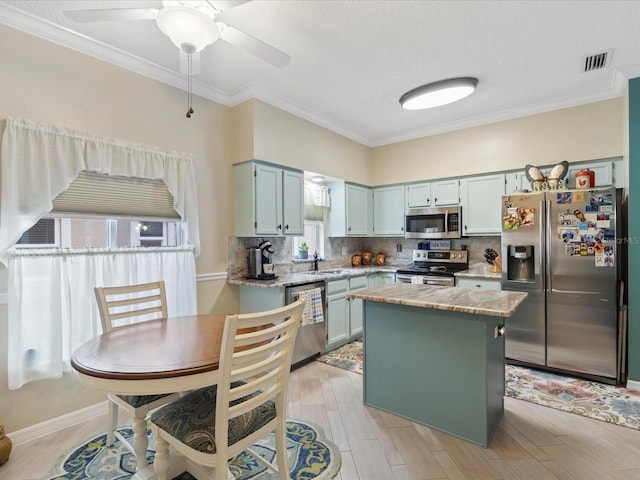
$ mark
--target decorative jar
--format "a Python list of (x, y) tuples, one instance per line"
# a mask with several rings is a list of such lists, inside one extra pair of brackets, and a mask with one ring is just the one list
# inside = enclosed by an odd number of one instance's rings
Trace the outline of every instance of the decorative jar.
[(9, 437), (5, 436), (4, 426), (0, 426), (0, 465), (4, 464), (9, 458), (11, 451), (12, 447), (12, 443)]

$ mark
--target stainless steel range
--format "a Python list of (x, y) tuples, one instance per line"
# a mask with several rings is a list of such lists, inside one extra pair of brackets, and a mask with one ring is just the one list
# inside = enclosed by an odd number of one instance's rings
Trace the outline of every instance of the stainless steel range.
[(413, 267), (408, 269), (399, 269), (396, 273), (396, 278), (397, 282), (406, 283), (421, 283), (430, 285), (455, 286), (455, 273), (464, 270), (468, 269), (468, 258), (466, 250), (413, 250)]

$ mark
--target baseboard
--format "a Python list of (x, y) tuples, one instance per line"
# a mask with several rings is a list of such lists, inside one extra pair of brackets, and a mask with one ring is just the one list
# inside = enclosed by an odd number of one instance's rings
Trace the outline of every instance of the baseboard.
[(626, 388), (632, 390), (640, 391), (640, 381), (628, 380), (627, 383)]
[(49, 434), (54, 433), (65, 428), (93, 419), (97, 416), (106, 414), (108, 405), (106, 400), (97, 404), (77, 410), (68, 414), (53, 418), (44, 422), (30, 426), (20, 430), (7, 434), (14, 445), (19, 445)]

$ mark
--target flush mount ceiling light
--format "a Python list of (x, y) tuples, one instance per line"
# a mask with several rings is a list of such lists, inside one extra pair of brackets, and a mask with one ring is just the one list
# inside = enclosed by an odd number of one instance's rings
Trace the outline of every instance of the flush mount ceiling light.
[(323, 181), (324, 181), (325, 177), (321, 175), (314, 175), (310, 177), (311, 180), (315, 182), (319, 183)]
[(409, 110), (415, 110), (432, 108), (452, 103), (462, 99), (470, 95), (475, 89), (478, 83), (478, 79), (471, 77), (460, 77), (435, 82), (418, 87), (402, 95), (399, 101), (403, 108)]

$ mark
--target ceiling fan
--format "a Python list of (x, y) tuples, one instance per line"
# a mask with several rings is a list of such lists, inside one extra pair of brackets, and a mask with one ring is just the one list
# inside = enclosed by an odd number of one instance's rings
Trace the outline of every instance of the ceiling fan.
[[(223, 15), (236, 6), (246, 3), (251, 0), (167, 0), (162, 2), (163, 8), (117, 8), (74, 10), (64, 10), (64, 15), (71, 20), (84, 23), (110, 21), (155, 20), (158, 27), (180, 50), (182, 57), (188, 57), (192, 65), (199, 65), (199, 52), (215, 42), (223, 41), (249, 52), (268, 63), (278, 68), (283, 68), (289, 64), (290, 56), (283, 52), (240, 30), (225, 23)], [(185, 73), (186, 62), (181, 61), (181, 72)]]

